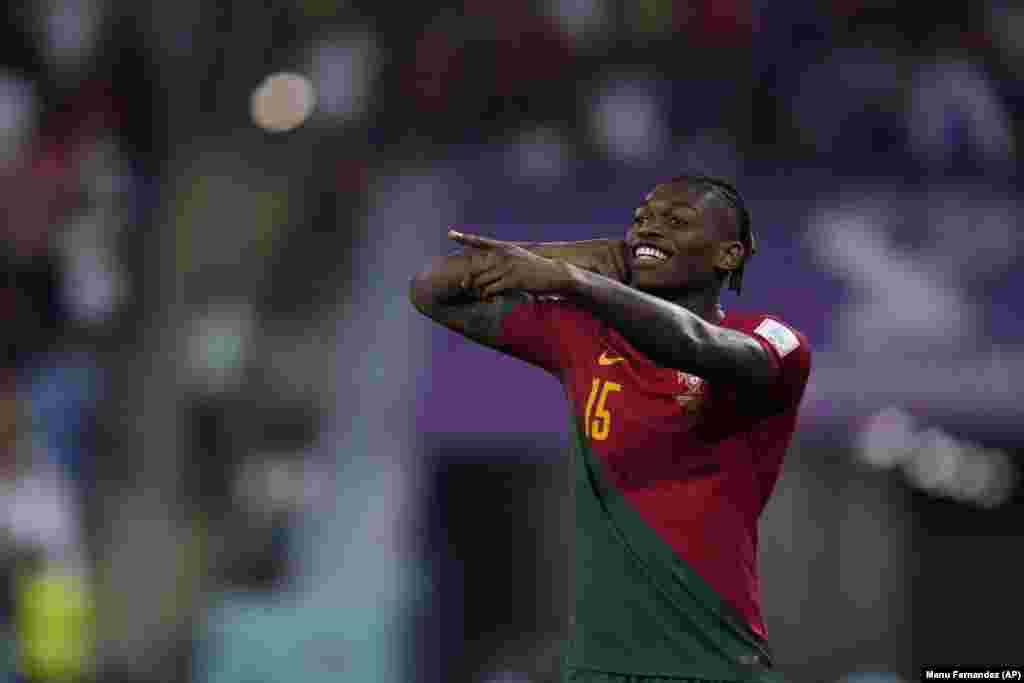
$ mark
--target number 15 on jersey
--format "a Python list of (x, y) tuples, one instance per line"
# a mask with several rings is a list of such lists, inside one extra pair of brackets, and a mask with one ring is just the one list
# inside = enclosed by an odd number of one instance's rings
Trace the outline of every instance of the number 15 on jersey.
[(585, 435), (594, 440), (607, 440), (611, 427), (611, 415), (606, 405), (608, 393), (621, 391), (622, 385), (595, 377), (592, 381), (592, 387), (587, 401), (584, 420), (584, 427)]

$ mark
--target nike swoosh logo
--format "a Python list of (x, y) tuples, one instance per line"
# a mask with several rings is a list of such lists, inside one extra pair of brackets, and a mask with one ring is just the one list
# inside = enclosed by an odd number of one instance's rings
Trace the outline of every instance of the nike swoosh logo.
[(606, 354), (606, 352), (602, 352), (598, 359), (599, 365), (606, 366), (614, 364), (625, 360), (624, 358), (620, 357), (609, 358)]

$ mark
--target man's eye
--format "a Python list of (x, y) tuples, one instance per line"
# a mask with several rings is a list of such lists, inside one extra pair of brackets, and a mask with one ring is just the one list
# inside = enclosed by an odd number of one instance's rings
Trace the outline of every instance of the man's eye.
[(672, 225), (682, 225), (684, 222), (680, 217), (676, 216), (672, 216), (670, 220)]

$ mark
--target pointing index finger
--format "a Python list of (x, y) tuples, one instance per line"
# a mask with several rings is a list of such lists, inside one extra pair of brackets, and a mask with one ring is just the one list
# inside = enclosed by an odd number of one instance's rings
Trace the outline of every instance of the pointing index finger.
[(463, 233), (453, 229), (448, 230), (448, 237), (453, 240), (466, 245), (481, 248), (491, 248), (500, 245), (496, 241), (483, 237), (475, 235)]

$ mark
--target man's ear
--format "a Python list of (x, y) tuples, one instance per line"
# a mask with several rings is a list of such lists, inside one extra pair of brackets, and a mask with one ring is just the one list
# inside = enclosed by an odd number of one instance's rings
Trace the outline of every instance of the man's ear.
[(742, 244), (738, 241), (723, 242), (719, 247), (716, 267), (722, 270), (733, 272), (742, 262), (745, 250)]

